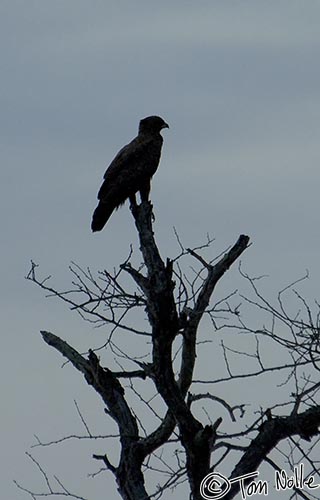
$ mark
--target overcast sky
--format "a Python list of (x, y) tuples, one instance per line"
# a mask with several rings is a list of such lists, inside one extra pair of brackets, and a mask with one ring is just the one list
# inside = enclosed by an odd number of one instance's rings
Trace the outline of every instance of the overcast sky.
[[(47, 440), (83, 430), (75, 411), (73, 399), (83, 406), (90, 425), (106, 426), (103, 407), (78, 374), (69, 367), (61, 370), (61, 357), (42, 342), (38, 331), (45, 328), (61, 336), (81, 350), (100, 341), (104, 332), (94, 333), (77, 316), (24, 280), (31, 259), (40, 264), (43, 275), (53, 274), (55, 286), (66, 289), (70, 280), (67, 272), (71, 259), (94, 270), (114, 267), (125, 260), (131, 242), (138, 252), (137, 240), (128, 205), (113, 215), (104, 231), (93, 235), (90, 231), (90, 220), (103, 173), (117, 151), (136, 135), (139, 119), (157, 113), (169, 123), (171, 129), (163, 131), (164, 145), (160, 168), (154, 178), (151, 195), (155, 213), (157, 238), (163, 257), (175, 255), (178, 251), (173, 232), (174, 225), (187, 246), (202, 243), (208, 231), (216, 240), (213, 252), (219, 253), (244, 233), (250, 235), (254, 244), (241, 260), (249, 273), (270, 275), (270, 290), (277, 290), (309, 269), (311, 276), (304, 293), (319, 299), (319, 228), (320, 4), (317, 0), (169, 1), (2, 0), (0, 4), (1, 87), (1, 178), (0, 187), (1, 249), (2, 385), (0, 479), (2, 499), (27, 499), (11, 482), (14, 478), (37, 491), (44, 485), (24, 454), (34, 442), (34, 433)], [(63, 447), (64, 460), (59, 449), (45, 450), (41, 457), (73, 490), (94, 500), (102, 500), (105, 477), (87, 480), (86, 473), (97, 470), (91, 458), (93, 445), (76, 453)], [(229, 280), (235, 279), (236, 270), (231, 270)]]

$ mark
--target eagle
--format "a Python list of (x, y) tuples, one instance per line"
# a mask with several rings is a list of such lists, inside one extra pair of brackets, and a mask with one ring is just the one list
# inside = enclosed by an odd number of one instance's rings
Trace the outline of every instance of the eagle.
[(123, 147), (115, 157), (107, 169), (104, 175), (104, 181), (98, 193), (98, 198), (99, 202), (93, 214), (91, 228), (93, 232), (100, 231), (104, 227), (114, 210), (119, 208), (129, 197), (131, 204), (136, 202), (135, 194), (140, 191), (141, 202), (148, 200), (151, 184), (151, 179), (158, 167), (160, 159), (163, 139), (160, 133), (162, 129), (169, 128), (168, 124), (159, 116), (148, 116), (140, 121), (139, 126), (138, 135), (128, 144)]

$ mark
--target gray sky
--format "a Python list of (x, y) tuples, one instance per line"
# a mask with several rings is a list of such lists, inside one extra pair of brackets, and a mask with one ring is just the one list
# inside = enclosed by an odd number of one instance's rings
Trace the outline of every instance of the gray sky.
[[(1, 87), (1, 183), (0, 210), (2, 241), (1, 278), (2, 353), (2, 435), (0, 478), (3, 499), (27, 498), (12, 485), (13, 478), (36, 490), (41, 490), (40, 478), (24, 456), (36, 433), (46, 440), (83, 430), (76, 416), (73, 399), (83, 406), (89, 424), (107, 432), (101, 404), (79, 376), (70, 367), (60, 370), (61, 358), (41, 341), (38, 331), (43, 328), (62, 336), (81, 350), (101, 342), (103, 331), (94, 332), (76, 316), (55, 300), (45, 300), (41, 291), (24, 280), (31, 259), (40, 264), (44, 275), (52, 274), (57, 288), (67, 287), (70, 279), (66, 271), (71, 260), (94, 269), (111, 268), (124, 261), (131, 243), (138, 245), (128, 206), (115, 213), (102, 234), (90, 234), (90, 222), (103, 172), (117, 151), (136, 135), (139, 118), (158, 113), (171, 125), (164, 133), (162, 162), (154, 179), (151, 196), (155, 208), (157, 239), (163, 255), (174, 256), (178, 251), (172, 229), (174, 225), (188, 247), (203, 241), (207, 232), (216, 238), (214, 252), (219, 253), (244, 233), (249, 234), (254, 244), (242, 259), (249, 273), (270, 275), (270, 290), (277, 290), (309, 269), (311, 276), (305, 294), (319, 299), (319, 212), (320, 8), (319, 1), (273, 0), (183, 2), (50, 0), (2, 0), (0, 7)], [(104, 450), (101, 444), (97, 448), (63, 447), (64, 459), (59, 448), (44, 451), (41, 457), (73, 490), (82, 483), (80, 494), (101, 500), (105, 478), (87, 479), (85, 473), (97, 470), (90, 454)], [(235, 279), (235, 269), (227, 280)]]

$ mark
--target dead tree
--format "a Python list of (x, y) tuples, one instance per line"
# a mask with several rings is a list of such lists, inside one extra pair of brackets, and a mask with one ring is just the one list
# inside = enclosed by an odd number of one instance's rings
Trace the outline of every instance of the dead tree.
[[(239, 296), (234, 292), (212, 304), (216, 286), (223, 276), (249, 246), (249, 237), (241, 235), (236, 243), (223, 254), (211, 261), (203, 258), (203, 248), (185, 249), (178, 238), (181, 252), (176, 259), (163, 261), (156, 244), (152, 226), (152, 206), (148, 201), (131, 207), (139, 237), (143, 265), (139, 267), (130, 264), (131, 255), (115, 274), (103, 270), (96, 279), (89, 269), (84, 270), (73, 264), (70, 269), (74, 276), (74, 288), (62, 293), (50, 286), (49, 281), (38, 278), (37, 266), (33, 263), (27, 278), (51, 294), (65, 301), (84, 318), (99, 326), (108, 324), (110, 328), (106, 341), (98, 354), (89, 348), (86, 356), (81, 354), (62, 339), (47, 331), (41, 331), (43, 340), (58, 351), (84, 376), (86, 381), (104, 401), (106, 414), (116, 422), (119, 433), (120, 459), (116, 465), (112, 463), (106, 442), (106, 454), (94, 455), (115, 478), (120, 497), (126, 500), (143, 500), (160, 498), (167, 489), (176, 487), (187, 478), (192, 499), (217, 498), (216, 483), (203, 480), (212, 472), (229, 463), (229, 482), (223, 498), (230, 500), (253, 481), (253, 477), (231, 481), (258, 470), (263, 462), (279, 471), (283, 463), (283, 455), (292, 466), (303, 459), (308, 465), (307, 478), (318, 472), (307, 444), (315, 449), (320, 421), (320, 407), (315, 398), (320, 386), (319, 374), (319, 310), (314, 314), (302, 297), (295, 291), (294, 284), (279, 293), (277, 306), (272, 305), (259, 292), (256, 281), (241, 271), (242, 276), (250, 286), (254, 294), (253, 298), (241, 297), (243, 303), (270, 317), (270, 324), (259, 328), (249, 326), (243, 319), (239, 302), (233, 304)], [(236, 432), (229, 426), (245, 415), (245, 401), (234, 405), (215, 393), (215, 386), (271, 375), (276, 372), (284, 374), (286, 385), (295, 387), (287, 401), (260, 409), (255, 419)], [(231, 331), (253, 340), (255, 348), (245, 347), (241, 350), (226, 345), (225, 339), (221, 339), (220, 352), (211, 344), (212, 360), (223, 358), (225, 365), (224, 373), (218, 373), (212, 365), (212, 380), (195, 380), (197, 350), (201, 342), (199, 325), (205, 316), (210, 319), (215, 332)], [(126, 353), (127, 361), (136, 365), (136, 370), (124, 369), (116, 370), (106, 366), (108, 349), (115, 349), (116, 338), (120, 331), (136, 336), (144, 343), (147, 359), (142, 361)], [(165, 480), (151, 491), (146, 491), (145, 474), (151, 469), (151, 457), (170, 444), (175, 447), (177, 462)], [(157, 418), (160, 423), (148, 431), (128, 401), (127, 394), (131, 389)], [(137, 381), (152, 382), (155, 392), (161, 400), (165, 410), (155, 409), (135, 385)], [(265, 341), (274, 345), (285, 355), (281, 362), (265, 362), (262, 345)], [(292, 290), (304, 311), (290, 313), (284, 305), (283, 296)], [(149, 328), (142, 331), (140, 321), (136, 326), (127, 319), (131, 313), (141, 308), (146, 312)], [(198, 267), (192, 269), (193, 277), (189, 279), (179, 263), (187, 256), (195, 260)], [(249, 358), (242, 372), (236, 374), (232, 366), (232, 355)], [(218, 407), (205, 409), (207, 419), (201, 418), (196, 410), (198, 401), (213, 401)], [(291, 487), (293, 494), (305, 498), (315, 498), (311, 488), (307, 491), (295, 484)], [(135, 291), (128, 291), (120, 281), (124, 275), (129, 275), (135, 284)], [(282, 443), (289, 443), (278, 462), (273, 458)], [(206, 392), (196, 391), (197, 384), (207, 384), (211, 388)], [(20, 486), (35, 498), (35, 494)]]

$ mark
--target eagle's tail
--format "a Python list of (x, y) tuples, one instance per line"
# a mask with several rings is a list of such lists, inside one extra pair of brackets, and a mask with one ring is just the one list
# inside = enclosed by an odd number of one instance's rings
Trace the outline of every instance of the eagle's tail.
[(93, 214), (91, 225), (92, 232), (101, 231), (110, 217), (114, 209), (114, 207), (109, 205), (109, 206), (104, 203), (100, 201)]

